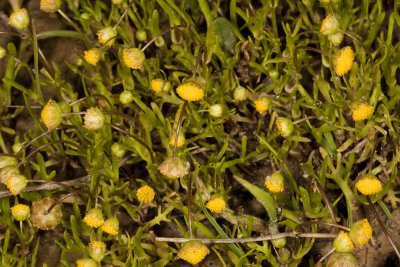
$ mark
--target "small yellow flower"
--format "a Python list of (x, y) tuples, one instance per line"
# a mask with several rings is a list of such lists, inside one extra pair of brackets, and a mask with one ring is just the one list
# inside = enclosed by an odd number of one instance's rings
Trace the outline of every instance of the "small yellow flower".
[(210, 251), (209, 250), (204, 244), (199, 241), (197, 241), (191, 240), (193, 241), (189, 241), (182, 245), (182, 246), (177, 255), (179, 258), (184, 260), (194, 265), (199, 263), (204, 260), (204, 259)]
[(348, 233), (343, 231), (340, 231), (338, 235), (335, 239), (333, 243), (333, 246), (337, 252), (349, 252), (353, 250), (354, 250), (354, 245)]
[(263, 97), (259, 98), (254, 101), (255, 109), (261, 114), (262, 114), (268, 110), (270, 103), (269, 99), (266, 97)]
[(329, 13), (322, 22), (320, 30), (320, 33), (324, 35), (331, 35), (337, 33), (337, 32), (339, 29), (339, 22), (336, 17), (333, 13)]
[(92, 241), (89, 245), (89, 254), (92, 258), (94, 260), (98, 262), (99, 262), (103, 259), (105, 255), (106, 247), (105, 243), (101, 241)]
[(94, 48), (84, 51), (84, 58), (86, 62), (94, 66), (96, 66), (98, 63), (101, 57), (101, 50), (97, 48)]
[(45, 12), (49, 12), (51, 13), (55, 12), (60, 9), (62, 3), (61, 0), (41, 0), (40, 3), (40, 9)]
[[(185, 143), (185, 136), (181, 131), (178, 136), (177, 145), (178, 148), (183, 146)], [(173, 146), (175, 143), (175, 137), (176, 137), (175, 133), (173, 133), (170, 138), (169, 143), (169, 145)]]
[(101, 210), (97, 208), (92, 208), (94, 209), (89, 210), (84, 217), (83, 221), (90, 227), (95, 228), (96, 228), (100, 227), (104, 222), (103, 215)]
[(153, 188), (147, 185), (141, 187), (137, 190), (136, 195), (140, 203), (146, 204), (150, 203), (154, 200), (155, 194), (155, 192)]
[(371, 117), (374, 111), (374, 107), (365, 102), (360, 102), (362, 103), (354, 103), (352, 107), (352, 119), (355, 121), (360, 121), (368, 119)]
[(335, 71), (338, 76), (342, 76), (348, 72), (352, 67), (355, 56), (354, 52), (350, 46), (347, 46), (343, 48), (336, 52), (334, 60)]
[(23, 191), (27, 185), (27, 180), (25, 176), (21, 174), (17, 174), (19, 175), (11, 175), (7, 180), (7, 181), (6, 185), (10, 192), (15, 196), (19, 194), (19, 193)]
[(102, 29), (97, 32), (98, 38), (99, 43), (102, 44), (107, 45), (105, 46), (111, 47), (113, 44), (117, 35), (117, 31), (112, 27), (107, 27)]
[(190, 166), (189, 162), (183, 160), (177, 157), (171, 157), (162, 162), (158, 167), (159, 172), (168, 178), (173, 180), (176, 179), (183, 177), (188, 174), (190, 170)]
[(18, 205), (14, 205), (11, 209), (11, 213), (14, 218), (18, 221), (23, 221), (27, 219), (30, 215), (30, 207), (26, 205), (22, 204), (16, 204)]
[(119, 227), (119, 223), (118, 219), (114, 217), (114, 218), (107, 219), (101, 227), (101, 230), (104, 232), (114, 236), (118, 234)]
[(14, 28), (18, 30), (22, 30), (28, 27), (30, 22), (30, 20), (28, 12), (26, 8), (22, 8), (22, 9), (15, 10), (10, 16), (8, 20), (8, 24), (9, 24)]
[(359, 221), (358, 221), (351, 226), (350, 231), (350, 237), (354, 243), (357, 247), (361, 247), (367, 243), (370, 239), (372, 236), (372, 228), (367, 219), (363, 219)]
[(123, 59), (124, 64), (129, 68), (138, 70), (142, 69), (145, 58), (144, 52), (142, 51), (138, 48), (124, 48), (122, 53)]
[(97, 261), (96, 263), (93, 259), (89, 258), (85, 258), (77, 260), (76, 265), (77, 263), (77, 267), (98, 267)]
[(159, 93), (163, 90), (166, 84), (166, 82), (162, 79), (153, 79), (151, 82), (151, 87), (150, 87), (154, 92)]
[(184, 100), (189, 102), (198, 101), (202, 100), (204, 97), (204, 90), (199, 86), (194, 83), (188, 82), (189, 83), (185, 83), (177, 87), (176, 91), (179, 96)]
[(46, 105), (44, 107), (41, 113), (41, 117), (43, 122), (49, 130), (52, 130), (56, 128), (61, 124), (62, 120), (62, 111), (58, 103), (54, 100), (50, 99)]
[(215, 213), (219, 213), (223, 212), (223, 211), (226, 207), (226, 203), (223, 197), (217, 196), (219, 197), (213, 197), (207, 202), (206, 207), (211, 211)]
[(284, 191), (284, 178), (280, 171), (276, 171), (278, 172), (275, 172), (270, 176), (267, 177), (265, 181), (265, 185), (268, 190), (273, 193), (279, 193)]
[(365, 195), (373, 195), (379, 193), (382, 189), (383, 187), (381, 182), (376, 176), (368, 174), (365, 175), (364, 175), (356, 182), (355, 186), (359, 192), (360, 192)]

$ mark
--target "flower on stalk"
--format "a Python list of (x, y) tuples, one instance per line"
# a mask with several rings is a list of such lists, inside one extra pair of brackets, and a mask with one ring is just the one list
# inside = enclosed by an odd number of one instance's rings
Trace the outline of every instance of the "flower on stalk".
[(354, 52), (350, 46), (347, 46), (343, 48), (336, 52), (334, 60), (335, 71), (338, 76), (342, 76), (348, 72), (352, 67), (354, 60), (355, 56)]
[(155, 192), (153, 188), (147, 185), (144, 185), (137, 190), (136, 195), (140, 203), (145, 204), (151, 203), (154, 199), (155, 195)]
[(98, 38), (99, 43), (102, 44), (107, 45), (105, 46), (111, 47), (113, 44), (117, 35), (117, 31), (112, 27), (107, 27), (102, 29), (97, 32)]
[(100, 60), (102, 55), (102, 53), (100, 49), (98, 48), (91, 48), (91, 49), (84, 51), (84, 57), (85, 61), (91, 65), (96, 66)]
[(179, 96), (184, 100), (190, 102), (199, 101), (203, 99), (204, 97), (204, 90), (198, 85), (192, 82), (186, 82), (188, 83), (184, 83), (177, 87), (176, 91)]
[(55, 202), (53, 198), (48, 197), (41, 200), (35, 201), (32, 203), (30, 220), (34, 226), (40, 229), (45, 230), (53, 229), (61, 222), (62, 214), (61, 206), (58, 204), (54, 205)]
[(365, 245), (370, 239), (372, 236), (372, 228), (367, 219), (363, 219), (359, 221), (358, 221), (351, 226), (349, 234), (353, 242), (357, 247), (361, 247)]
[(166, 84), (166, 82), (162, 79), (153, 79), (151, 82), (150, 86), (151, 90), (152, 90), (157, 93), (160, 93), (164, 88)]
[(26, 205), (22, 204), (15, 204), (11, 209), (11, 213), (14, 219), (18, 221), (23, 221), (29, 218), (30, 214), (30, 207)]
[(337, 33), (339, 29), (339, 22), (336, 17), (333, 13), (329, 13), (322, 22), (320, 30), (320, 33), (324, 35), (331, 35)]
[(282, 117), (278, 117), (276, 121), (276, 124), (278, 131), (282, 137), (286, 138), (290, 136), (292, 133), (294, 129), (294, 127), (293, 123), (290, 119)]
[(84, 118), (84, 122), (85, 126), (88, 130), (93, 131), (100, 129), (104, 125), (105, 117), (101, 110), (99, 108), (95, 107), (91, 108), (89, 108), (86, 112)]
[(107, 219), (101, 227), (101, 230), (106, 233), (113, 236), (118, 234), (119, 226), (119, 222), (117, 218), (114, 217), (112, 218)]
[(270, 100), (266, 97), (261, 97), (257, 99), (254, 102), (255, 107), (256, 111), (262, 114), (267, 111), (270, 105)]
[(223, 212), (226, 207), (226, 202), (223, 197), (219, 196), (214, 196), (207, 202), (206, 206), (209, 210), (215, 213), (219, 213)]
[(277, 171), (278, 172), (275, 172), (270, 176), (267, 177), (265, 181), (265, 185), (268, 190), (273, 193), (279, 193), (284, 191), (284, 178), (281, 172)]
[(159, 172), (171, 180), (174, 180), (183, 177), (189, 173), (190, 166), (189, 162), (183, 160), (177, 157), (171, 157), (163, 161), (158, 167)]
[(356, 182), (355, 187), (356, 187), (358, 191), (365, 195), (373, 195), (378, 193), (382, 190), (383, 186), (381, 181), (375, 176), (370, 174), (366, 174), (362, 176), (361, 176), (359, 180)]
[(10, 16), (8, 20), (8, 24), (10, 25), (14, 28), (18, 30), (22, 30), (28, 27), (30, 22), (30, 20), (28, 12), (26, 8), (22, 8), (22, 9), (15, 10)]
[(333, 243), (333, 246), (337, 252), (349, 252), (353, 250), (354, 250), (354, 245), (348, 233), (343, 231), (340, 231), (338, 235), (335, 239)]
[(21, 174), (16, 174), (18, 175), (10, 175), (7, 180), (6, 185), (9, 191), (15, 196), (17, 195), (25, 189), (27, 185), (27, 180), (25, 176)]
[(91, 241), (93, 242), (89, 243), (89, 254), (94, 261), (99, 262), (104, 258), (106, 250), (106, 246), (104, 242), (100, 241)]
[(199, 263), (204, 260), (204, 259), (210, 251), (209, 250), (203, 243), (199, 241), (192, 240), (183, 244), (177, 255), (178, 257), (179, 258), (184, 260), (194, 265)]
[(144, 52), (142, 51), (138, 48), (124, 48), (122, 53), (123, 59), (124, 64), (128, 67), (132, 69), (138, 70), (142, 69), (145, 58)]
[(354, 102), (352, 106), (352, 119), (355, 121), (362, 121), (370, 118), (372, 115), (374, 111), (374, 107), (365, 102)]
[(98, 267), (98, 263), (92, 259), (90, 258), (85, 258), (77, 260), (76, 265), (77, 263), (77, 267)]
[(50, 130), (52, 130), (56, 128), (61, 124), (62, 120), (62, 112), (61, 108), (57, 102), (51, 99), (47, 103), (42, 110), (41, 115), (42, 120), (46, 127)]
[(98, 208), (93, 208), (87, 212), (83, 220), (89, 227), (96, 228), (100, 227), (104, 222), (103, 213), (102, 215), (102, 210)]
[(61, 0), (41, 0), (40, 3), (40, 9), (45, 12), (53, 13), (60, 9), (62, 2)]

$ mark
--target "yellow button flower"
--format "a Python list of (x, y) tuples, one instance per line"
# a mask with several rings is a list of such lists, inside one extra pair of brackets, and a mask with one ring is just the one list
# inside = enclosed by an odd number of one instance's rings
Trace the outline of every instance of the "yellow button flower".
[(269, 99), (266, 97), (263, 97), (256, 99), (254, 102), (255, 107), (256, 111), (262, 114), (268, 110), (270, 103)]
[(109, 218), (111, 219), (107, 219), (101, 227), (101, 230), (104, 232), (114, 236), (118, 234), (119, 226), (119, 222), (117, 218)]
[(339, 22), (336, 17), (333, 13), (329, 13), (322, 22), (320, 30), (320, 33), (324, 35), (331, 35), (337, 33), (337, 32), (339, 29)]
[(373, 195), (379, 193), (382, 189), (383, 187), (381, 182), (376, 176), (368, 174), (365, 175), (364, 175), (356, 182), (355, 186), (359, 192), (360, 192), (365, 195)]
[(56, 128), (61, 124), (62, 120), (62, 111), (60, 107), (57, 102), (51, 99), (50, 99), (46, 105), (44, 107), (41, 113), (41, 117), (43, 122), (49, 130), (52, 130)]
[(10, 175), (7, 180), (6, 185), (9, 191), (15, 196), (22, 192), (26, 187), (27, 185), (27, 180), (25, 176), (21, 174), (16, 174), (18, 175)]
[(18, 205), (14, 205), (11, 209), (11, 213), (15, 220), (19, 221), (23, 221), (27, 219), (30, 215), (30, 207), (26, 205), (22, 204), (16, 204)]
[(83, 221), (89, 226), (93, 228), (97, 228), (101, 226), (104, 222), (102, 211), (98, 208), (94, 208), (90, 210), (89, 210), (84, 217)]
[(338, 51), (335, 55), (334, 61), (335, 71), (338, 76), (342, 76), (348, 72), (352, 67), (355, 56), (354, 52), (350, 46), (346, 46)]
[(51, 13), (55, 12), (59, 9), (60, 9), (62, 3), (61, 0), (41, 0), (40, 3), (40, 8), (42, 11)]
[(354, 245), (348, 233), (343, 231), (340, 231), (338, 235), (335, 239), (333, 243), (333, 246), (337, 252), (349, 252), (353, 250), (354, 250)]
[(374, 107), (364, 102), (360, 102), (362, 103), (354, 103), (352, 107), (352, 119), (355, 121), (360, 121), (368, 119), (371, 117), (374, 111)]
[(30, 20), (28, 12), (26, 8), (21, 8), (23, 9), (18, 9), (13, 12), (10, 16), (8, 20), (8, 24), (12, 26), (14, 28), (18, 30), (22, 30), (28, 27), (30, 22)]
[(153, 188), (147, 185), (141, 187), (137, 190), (136, 195), (140, 203), (146, 204), (150, 203), (154, 200), (155, 194), (155, 192)]
[(94, 66), (96, 66), (101, 58), (101, 50), (97, 48), (94, 48), (84, 51), (84, 58), (86, 62)]
[(284, 178), (280, 171), (276, 172), (275, 171), (272, 175), (267, 177), (265, 181), (265, 185), (268, 190), (273, 193), (279, 193), (284, 191)]
[(350, 231), (350, 237), (354, 243), (357, 247), (361, 247), (365, 245), (370, 239), (372, 236), (372, 228), (367, 219), (363, 219), (359, 221), (358, 221), (351, 226)]
[(194, 265), (199, 263), (204, 260), (204, 259), (210, 251), (209, 250), (204, 244), (199, 241), (197, 241), (191, 240), (193, 241), (189, 241), (184, 244), (183, 245), (177, 254), (178, 258), (182, 259)]
[(177, 87), (176, 91), (179, 96), (184, 100), (189, 102), (198, 101), (202, 100), (204, 97), (204, 90), (199, 86), (193, 83), (192, 83), (188, 82), (190, 83), (185, 83)]
[(138, 70), (142, 68), (145, 58), (144, 52), (142, 51), (138, 48), (124, 48), (122, 53), (123, 59), (124, 64), (129, 68)]
[(219, 213), (223, 212), (223, 211), (226, 207), (226, 203), (223, 197), (217, 196), (218, 197), (213, 197), (207, 202), (206, 207), (211, 211), (215, 213)]
[(92, 258), (94, 260), (98, 262), (99, 262), (103, 259), (105, 255), (106, 247), (105, 243), (101, 241), (92, 241), (89, 245), (89, 254)]
[(162, 79), (153, 79), (151, 82), (151, 87), (150, 87), (154, 92), (159, 93), (163, 90), (166, 84), (166, 82)]

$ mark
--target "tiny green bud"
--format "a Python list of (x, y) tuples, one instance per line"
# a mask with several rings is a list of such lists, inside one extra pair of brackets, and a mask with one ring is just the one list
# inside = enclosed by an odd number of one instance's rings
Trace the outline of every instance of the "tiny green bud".
[(15, 220), (19, 221), (23, 221), (29, 218), (30, 214), (30, 207), (26, 205), (22, 204), (16, 204), (18, 205), (14, 205), (11, 209), (11, 213)]
[(27, 9), (23, 8), (15, 11), (11, 14), (8, 20), (8, 23), (14, 28), (18, 30), (23, 30), (29, 26), (30, 20), (29, 15)]
[(234, 93), (234, 100), (238, 102), (243, 101), (247, 99), (246, 93), (246, 89), (244, 87), (240, 86), (239, 86), (235, 88)]
[(276, 121), (276, 125), (279, 132), (281, 136), (285, 138), (289, 137), (292, 133), (294, 129), (294, 127), (293, 123), (290, 119), (282, 117), (279, 117)]
[(120, 102), (125, 105), (131, 103), (134, 99), (134, 95), (133, 97), (132, 91), (126, 90), (122, 92), (119, 97)]
[(93, 131), (100, 129), (104, 124), (105, 120), (105, 118), (103, 114), (99, 108), (95, 107), (94, 107), (87, 110), (84, 117), (84, 122), (85, 126), (88, 130)]
[(23, 147), (23, 144), (19, 142), (17, 142), (12, 145), (12, 149), (14, 154), (18, 154)]
[(114, 155), (118, 158), (119, 158), (123, 157), (126, 152), (126, 150), (124, 146), (122, 144), (118, 143), (114, 143), (111, 147), (111, 150)]
[(99, 43), (102, 44), (107, 45), (105, 46), (111, 47), (113, 44), (117, 35), (117, 30), (112, 27), (107, 27), (102, 29), (97, 32), (98, 38)]
[(215, 104), (209, 107), (209, 112), (211, 116), (216, 117), (221, 117), (221, 116), (223, 112), (223, 108), (221, 104)]
[(4, 47), (0, 46), (0, 59), (4, 58), (5, 57), (7, 53)]
[(338, 235), (335, 239), (333, 243), (333, 246), (337, 252), (351, 252), (353, 249), (354, 251), (354, 245), (348, 233), (344, 232), (345, 231), (340, 231)]
[(161, 37), (159, 37), (155, 40), (155, 44), (157, 47), (161, 47), (164, 46), (165, 42), (163, 37), (159, 36)]
[(145, 30), (141, 29), (142, 30), (138, 30), (135, 35), (136, 35), (136, 39), (140, 42), (142, 42), (146, 41), (147, 37), (147, 34)]

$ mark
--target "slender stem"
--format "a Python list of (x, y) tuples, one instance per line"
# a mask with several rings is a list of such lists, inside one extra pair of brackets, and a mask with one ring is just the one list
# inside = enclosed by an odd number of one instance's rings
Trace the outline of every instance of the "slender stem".
[(79, 33), (80, 33), (83, 38), (84, 41), (87, 47), (90, 47), (90, 43), (87, 38), (86, 34), (84, 34), (81, 30), (77, 25), (77, 24), (72, 21), (61, 9), (57, 10), (57, 11), (72, 27)]
[(186, 107), (188, 102), (186, 101), (185, 101), (180, 112), (179, 118), (178, 120), (178, 124), (176, 129), (175, 136), (173, 152), (173, 156), (175, 157), (176, 155), (177, 145), (180, 131), (183, 119), (183, 117), (185, 113)]
[(336, 217), (332, 207), (326, 194), (325, 193), (325, 192), (317, 179), (314, 178), (316, 177), (311, 177), (311, 181), (313, 182), (316, 187), (318, 191), (321, 195), (324, 202), (328, 210), (332, 220), (332, 222), (336, 222)]
[(191, 207), (192, 193), (192, 175), (189, 175), (188, 182), (187, 202), (188, 212), (188, 221), (189, 231), (189, 235), (191, 239), (193, 238), (192, 223)]
[(320, 259), (316, 264), (315, 266), (320, 266), (321, 263), (331, 254), (336, 250), (334, 248), (327, 253), (321, 258)]
[(297, 226), (297, 229), (302, 226), (304, 225), (317, 224), (322, 225), (326, 225), (338, 228), (344, 230), (348, 232), (350, 231), (350, 228), (340, 225), (333, 223), (322, 221), (307, 221), (302, 223)]
[(109, 106), (113, 106), (112, 105), (109, 101), (104, 95), (98, 94), (94, 94), (92, 95), (86, 96), (82, 98), (70, 103), (69, 105), (71, 106), (81, 102), (89, 98), (95, 98), (100, 97), (104, 99), (109, 105)]
[(199, 241), (205, 244), (222, 244), (243, 243), (256, 242), (265, 241), (283, 238), (287, 237), (300, 238), (312, 238), (329, 239), (333, 239), (337, 237), (337, 234), (323, 233), (304, 233), (292, 232), (290, 233), (282, 233), (273, 235), (257, 237), (245, 238), (223, 238), (219, 239), (199, 238), (182, 238), (160, 237), (155, 237), (155, 241), (165, 242), (184, 243), (192, 240)]
[(141, 50), (143, 52), (158, 38), (163, 35), (175, 29), (184, 28), (186, 28), (186, 26), (182, 25), (178, 25), (171, 27), (168, 29), (162, 32), (151, 39)]

